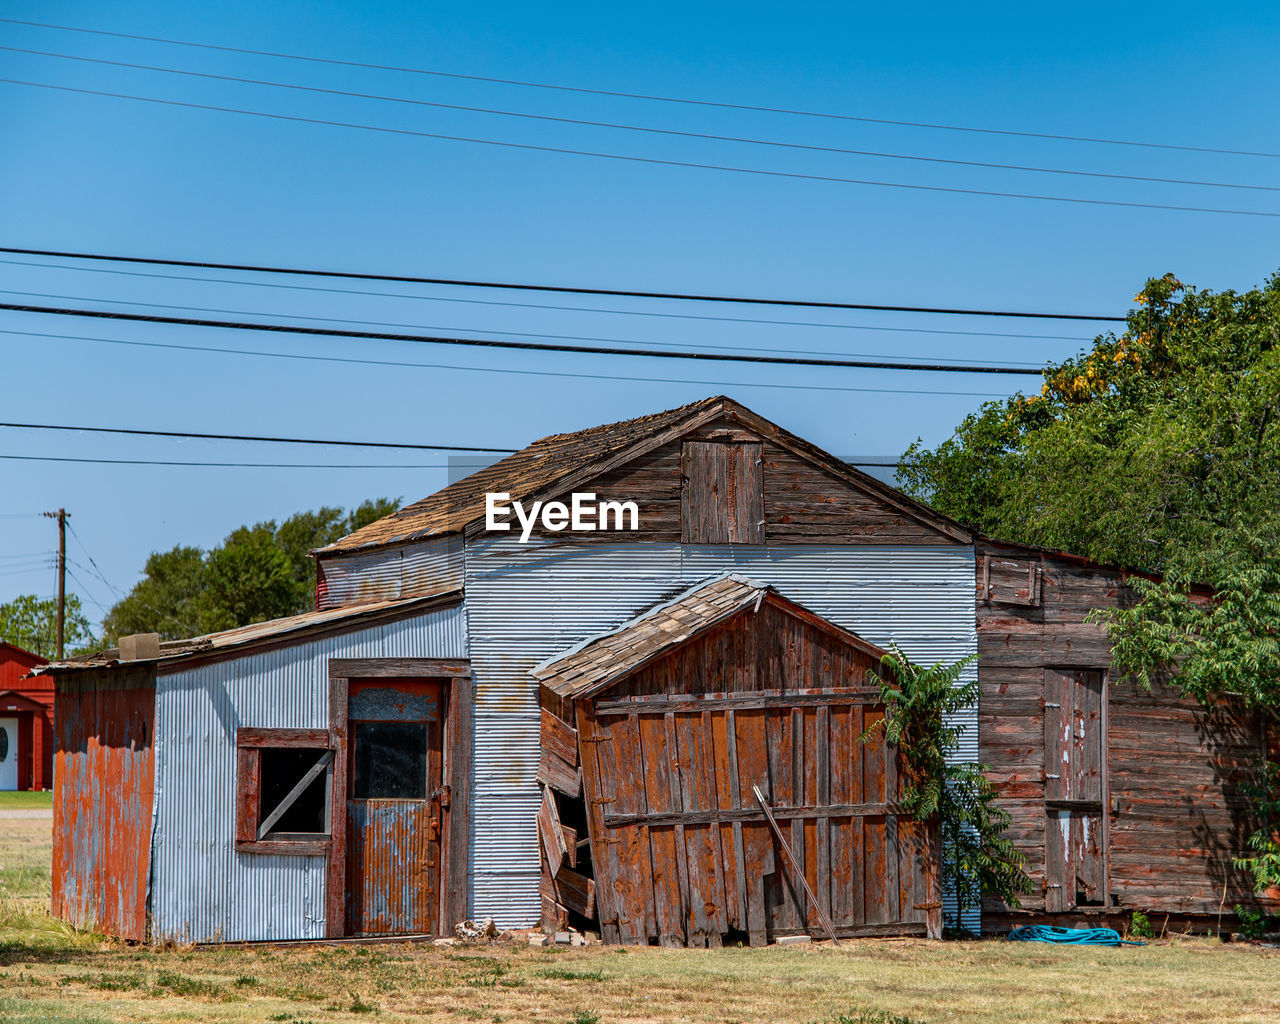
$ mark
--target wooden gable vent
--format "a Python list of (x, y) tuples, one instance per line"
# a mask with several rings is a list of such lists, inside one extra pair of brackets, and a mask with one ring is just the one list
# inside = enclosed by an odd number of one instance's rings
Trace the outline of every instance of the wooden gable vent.
[(1042, 602), (1042, 568), (1038, 560), (1024, 559), (1015, 559), (983, 554), (979, 598), (984, 602), (1028, 606), (1039, 606)]
[(759, 442), (717, 441), (684, 441), (681, 453), (681, 541), (688, 544), (764, 544), (764, 515), (762, 446)]

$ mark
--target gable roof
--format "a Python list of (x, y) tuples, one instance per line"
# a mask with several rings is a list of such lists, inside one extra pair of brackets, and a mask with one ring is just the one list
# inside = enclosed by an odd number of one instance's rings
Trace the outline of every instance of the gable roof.
[(33, 652), (4, 641), (0, 641), (0, 661), (7, 660), (28, 664), (33, 666), (45, 664), (48, 660)]
[(887, 652), (782, 596), (772, 585), (760, 583), (738, 574), (727, 574), (702, 582), (620, 626), (590, 638), (536, 666), (529, 675), (555, 693), (570, 700), (594, 695), (655, 659), (747, 609), (758, 610), (766, 601), (878, 659)]
[(608, 471), (723, 415), (728, 417), (927, 526), (957, 542), (970, 544), (972, 536), (966, 528), (785, 430), (725, 396), (715, 396), (670, 410), (575, 432), (548, 436), (505, 458), (315, 552), (326, 555), (392, 545), (460, 532), (484, 517), (486, 492), (508, 492), (514, 500), (553, 496)]

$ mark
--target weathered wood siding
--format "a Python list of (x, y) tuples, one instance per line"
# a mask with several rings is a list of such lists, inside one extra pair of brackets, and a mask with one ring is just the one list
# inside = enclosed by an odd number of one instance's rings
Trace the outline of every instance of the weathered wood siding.
[[(594, 479), (588, 487), (602, 501), (636, 501), (639, 513), (638, 532), (574, 533), (573, 540), (616, 541), (620, 539), (697, 543), (831, 544), (926, 545), (956, 542), (869, 491), (864, 491), (822, 469), (781, 444), (727, 421), (698, 429)], [(754, 474), (754, 457), (758, 446), (763, 494), (763, 526), (757, 535), (742, 503), (740, 520), (732, 539), (704, 540), (717, 517), (697, 499), (691, 504), (686, 482), (689, 466), (683, 466), (690, 444), (719, 444), (725, 446), (725, 461), (732, 459)], [(697, 498), (708, 493), (693, 480)], [(556, 537), (538, 526), (534, 535)], [(567, 493), (554, 499), (568, 502)]]
[[(1045, 803), (1068, 806), (1077, 796), (1046, 786), (1046, 776), (1058, 773), (1045, 762), (1048, 739), (1063, 705), (1061, 683), (1068, 673), (1085, 680), (1090, 669), (1103, 672), (1101, 715), (1101, 835), (1104, 877), (1099, 912), (1133, 909), (1174, 914), (1217, 914), (1223, 902), (1229, 915), (1235, 902), (1250, 897), (1248, 879), (1230, 867), (1232, 853), (1241, 850), (1246, 802), (1241, 787), (1264, 749), (1259, 717), (1224, 704), (1210, 712), (1163, 686), (1150, 693), (1111, 674), (1110, 645), (1103, 625), (1084, 621), (1091, 610), (1119, 607), (1134, 597), (1121, 572), (1031, 550), (979, 541), (975, 551), (979, 670), (979, 754), (1013, 819), (1009, 834), (1026, 857), (1035, 890), (1021, 900), (1025, 911), (1081, 910), (1046, 900), (1046, 859), (1058, 856), (1057, 838), (1048, 833), (1062, 822), (1062, 812)], [(998, 914), (1008, 909), (990, 901), (983, 910)], [(1076, 813), (1087, 817), (1092, 809), (1079, 806)], [(1062, 866), (1049, 863), (1049, 875)]]
[[(576, 723), (592, 859), (595, 904), (605, 939), (630, 943), (716, 945), (735, 933), (755, 945), (786, 934), (823, 934), (819, 909), (829, 915), (838, 934), (938, 934), (942, 923), (932, 828), (897, 814), (900, 772), (899, 753), (879, 738), (863, 744), (860, 736), (885, 712), (867, 675), (875, 659), (813, 625), (768, 604), (734, 618), (655, 661), (600, 695), (577, 702)], [(757, 785), (766, 794), (818, 904), (813, 906), (772, 835), (751, 788)], [(548, 719), (568, 710), (544, 699)], [(562, 720), (551, 731), (566, 734)]]

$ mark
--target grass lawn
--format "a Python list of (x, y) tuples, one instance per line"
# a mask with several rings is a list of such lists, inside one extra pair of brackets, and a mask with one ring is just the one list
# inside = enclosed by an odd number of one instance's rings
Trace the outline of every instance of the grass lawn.
[(0, 810), (52, 810), (52, 791), (0, 791)]
[(1233, 1022), (1280, 1022), (1280, 951), (1177, 937), (1142, 948), (1061, 948), (996, 940), (942, 943), (919, 940), (875, 940), (760, 949), (682, 950), (603, 947), (533, 949), (521, 943), (446, 947), (404, 944), (373, 946), (140, 948), (74, 931), (48, 917), (48, 822), (0, 820), (0, 1018), (6, 1024), (185, 1021), (203, 1024), (280, 1024), (431, 1021), (592, 1022), (707, 1022), (919, 1024), (926, 1022)]

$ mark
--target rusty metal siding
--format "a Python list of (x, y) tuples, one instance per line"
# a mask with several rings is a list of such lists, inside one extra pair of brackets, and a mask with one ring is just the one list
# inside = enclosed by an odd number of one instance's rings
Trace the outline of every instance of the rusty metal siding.
[[(472, 914), (492, 915), (505, 926), (531, 925), (540, 918), (539, 869), (536, 824), (539, 794), (536, 784), (540, 724), (535, 687), (528, 673), (537, 663), (597, 633), (618, 626), (649, 607), (710, 576), (730, 570), (776, 586), (782, 594), (879, 646), (897, 643), (909, 657), (927, 664), (956, 661), (976, 652), (973, 549), (967, 546), (690, 546), (650, 543), (582, 543), (483, 537), (467, 545), (465, 586), (470, 627), (470, 657), (476, 681), (476, 719)], [(976, 707), (958, 717), (966, 729), (960, 760), (977, 759)], [(977, 927), (976, 915), (965, 923)]]
[(454, 535), (419, 544), (324, 558), (319, 564), (321, 582), (317, 592), (317, 609), (351, 606), (425, 595), (461, 588), (463, 576), (462, 536)]
[(322, 938), (325, 934), (325, 858), (237, 854), (234, 848), (235, 808), (235, 732), (238, 727), (329, 728), (328, 661), (332, 658), (383, 657), (466, 657), (466, 613), (461, 605), (410, 618), (160, 675), (156, 685), (156, 812), (154, 842), (153, 932), (156, 938), (198, 942)]
[(56, 701), (57, 748), (53, 807), (52, 910), (54, 916), (75, 925), (138, 941), (146, 939), (154, 769), (155, 675), (151, 666), (63, 676), (58, 682)]

